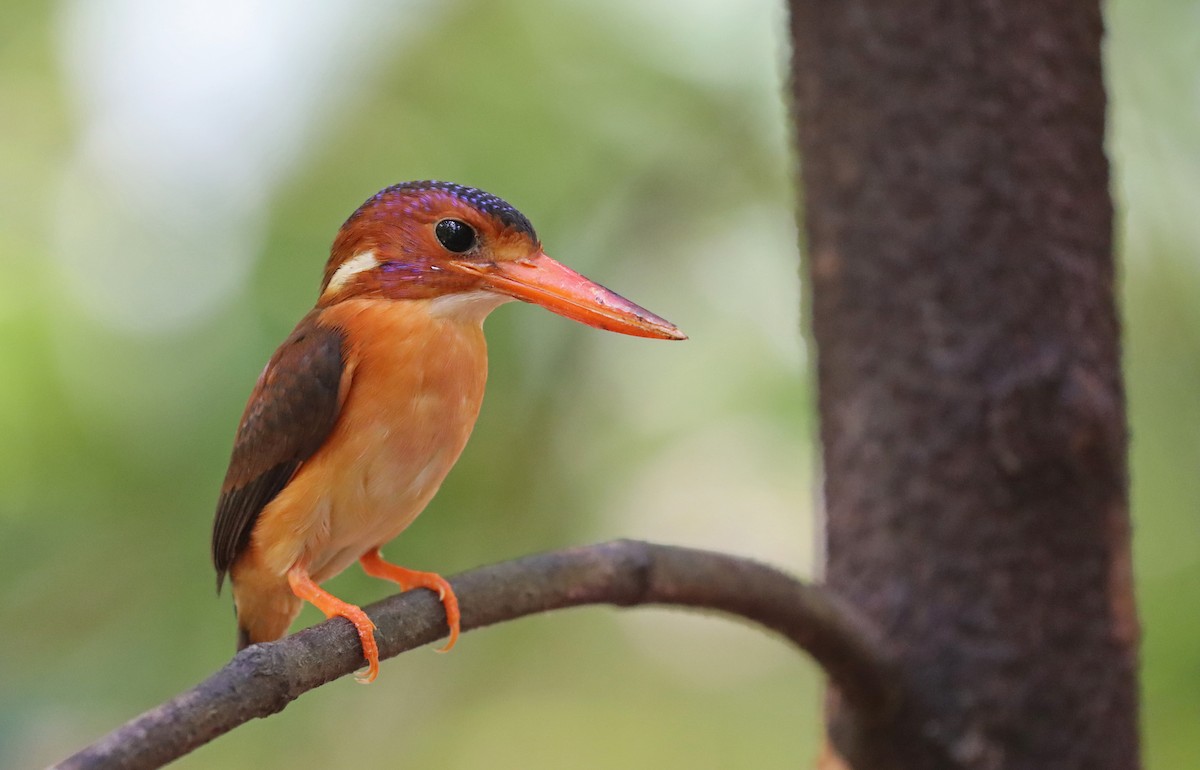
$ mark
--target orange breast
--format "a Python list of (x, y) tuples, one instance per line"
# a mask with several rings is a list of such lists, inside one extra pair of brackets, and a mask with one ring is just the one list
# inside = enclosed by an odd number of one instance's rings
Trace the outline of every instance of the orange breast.
[(362, 299), (342, 302), (325, 310), (321, 322), (339, 325), (346, 333), (349, 385), (338, 421), (328, 441), (304, 464), (284, 490), (263, 511), (252, 536), (257, 567), (280, 576), (301, 560), (318, 582), (335, 575), (367, 551), (391, 540), (412, 522), (430, 500), (463, 449), (477, 418), (486, 382), (486, 347), (481, 326), (482, 314), (443, 314), (428, 300), (393, 301)]

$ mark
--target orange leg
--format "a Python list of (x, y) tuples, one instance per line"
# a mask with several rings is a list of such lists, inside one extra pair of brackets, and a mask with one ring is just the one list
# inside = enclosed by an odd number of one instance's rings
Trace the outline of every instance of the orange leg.
[(360, 607), (343, 601), (323, 590), (312, 580), (305, 567), (296, 565), (287, 572), (287, 578), (292, 591), (297, 597), (314, 605), (329, 618), (336, 616), (344, 617), (353, 624), (360, 638), (364, 657), (369, 665), (366, 677), (356, 677), (360, 683), (370, 683), (377, 677), (379, 669), (379, 653), (374, 633), (375, 625)]
[(411, 570), (386, 562), (376, 548), (360, 557), (360, 564), (368, 575), (394, 581), (403, 592), (416, 588), (427, 588), (437, 593), (444, 606), (449, 630), (449, 638), (447, 644), (438, 651), (447, 652), (456, 644), (460, 630), (460, 613), (457, 598), (448, 582), (438, 574)]

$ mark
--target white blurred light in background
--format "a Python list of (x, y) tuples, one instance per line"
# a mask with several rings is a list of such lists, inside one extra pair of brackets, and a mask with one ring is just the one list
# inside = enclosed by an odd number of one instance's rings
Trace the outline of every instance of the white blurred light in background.
[[(677, 305), (661, 312), (680, 322), (691, 339), (667, 349), (649, 345), (621, 347), (618, 360), (590, 362), (587, 400), (612, 399), (617, 413), (657, 450), (639, 460), (630, 482), (616, 489), (605, 501), (598, 539), (623, 536), (741, 554), (804, 575), (814, 571), (813, 459), (799, 423), (780, 419), (778, 412), (755, 401), (750, 394), (782, 388), (802, 399), (803, 348), (800, 337), (797, 235), (791, 212), (781, 207), (754, 205), (732, 209), (726, 226), (692, 233), (692, 240), (675, 245), (690, 257), (689, 269), (680, 278), (689, 286), (673, 295)], [(795, 663), (787, 646), (732, 624), (681, 613), (623, 613), (621, 623), (635, 646), (681, 682), (695, 687), (726, 687)], [(574, 449), (581, 463), (601, 463), (624, 452), (591, 439), (594, 453)], [(624, 263), (644, 274), (654, 260), (633, 258)]]
[(631, 537), (735, 553), (775, 564), (794, 572), (811, 572), (812, 544), (812, 459), (793, 431), (769, 424), (765, 419), (748, 416), (729, 419), (683, 434), (640, 465), (629, 488), (617, 490), (608, 513), (616, 531)]
[[(747, 417), (709, 426), (683, 435), (643, 465), (628, 491), (613, 499), (609, 514), (617, 531), (625, 536), (740, 554), (802, 574), (811, 574), (813, 546), (812, 485), (812, 462), (794, 434), (757, 418)], [(784, 644), (731, 623), (680, 613), (645, 612), (621, 614), (621, 623), (636, 647), (682, 681), (692, 686), (723, 687), (794, 663), (794, 652)]]
[[(604, 6), (607, 18), (619, 20), (628, 35), (645, 55), (654, 57), (657, 63), (690, 79), (720, 86), (744, 87), (749, 84), (776, 88), (787, 48), (782, 43), (787, 20), (783, 5), (773, 0), (755, 0), (736, 2), (725, 0), (622, 0)], [(779, 39), (781, 44), (777, 47), (748, 44), (748, 42)]]
[[(96, 320), (121, 331), (143, 333), (173, 331), (204, 320), (235, 294), (252, 267), (263, 236), (269, 199), (301, 155), (336, 113), (372, 84), (365, 73), (428, 25), (433, 4), (425, 0), (377, 4), (362, 0), (327, 4), (264, 0), (188, 0), (166, 3), (153, 0), (118, 0), (101, 3), (76, 0), (63, 4), (59, 28), (59, 47), (68, 88), (77, 106), (79, 140), (62, 172), (60, 201), (52, 219), (56, 255), (65, 285)], [(420, 21), (399, 27), (399, 19)]]

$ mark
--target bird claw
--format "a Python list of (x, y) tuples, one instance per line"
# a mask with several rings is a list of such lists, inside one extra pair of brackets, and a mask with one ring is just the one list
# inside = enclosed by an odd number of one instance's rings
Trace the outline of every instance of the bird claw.
[(436, 651), (445, 653), (454, 647), (460, 632), (460, 615), (457, 599), (450, 583), (438, 574), (411, 570), (385, 562), (377, 550), (372, 550), (359, 558), (366, 574), (390, 580), (399, 586), (401, 590), (406, 592), (417, 588), (425, 588), (436, 593), (446, 612), (446, 620), (450, 631), (449, 638), (445, 646)]

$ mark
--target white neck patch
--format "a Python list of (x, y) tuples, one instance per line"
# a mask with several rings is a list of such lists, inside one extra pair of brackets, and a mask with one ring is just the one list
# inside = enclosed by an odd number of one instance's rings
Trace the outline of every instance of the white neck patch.
[(331, 278), (324, 292), (323, 296), (337, 293), (358, 274), (371, 270), (380, 264), (373, 250), (369, 250), (355, 255), (339, 266)]
[(485, 290), (476, 290), (463, 293), (454, 293), (436, 297), (430, 300), (430, 310), (432, 315), (462, 321), (481, 323), (490, 312), (500, 305), (512, 300), (512, 297)]

